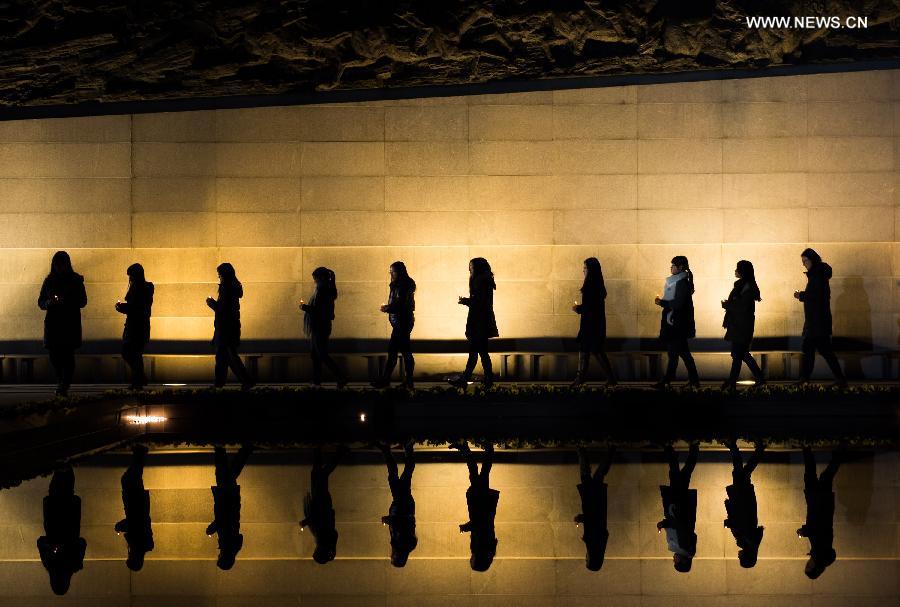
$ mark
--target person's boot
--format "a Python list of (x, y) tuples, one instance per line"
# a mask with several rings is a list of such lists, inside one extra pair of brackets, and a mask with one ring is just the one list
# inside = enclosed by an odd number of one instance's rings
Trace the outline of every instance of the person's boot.
[(578, 368), (574, 379), (569, 387), (573, 389), (578, 387), (584, 384), (589, 361), (588, 357), (583, 353), (579, 353)]

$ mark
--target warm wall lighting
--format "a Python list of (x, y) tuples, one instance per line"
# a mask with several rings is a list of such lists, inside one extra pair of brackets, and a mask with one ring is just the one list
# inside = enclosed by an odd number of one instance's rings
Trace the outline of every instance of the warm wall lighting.
[(156, 423), (161, 423), (167, 421), (167, 418), (162, 416), (146, 415), (131, 415), (123, 417), (129, 423), (137, 425), (144, 425)]

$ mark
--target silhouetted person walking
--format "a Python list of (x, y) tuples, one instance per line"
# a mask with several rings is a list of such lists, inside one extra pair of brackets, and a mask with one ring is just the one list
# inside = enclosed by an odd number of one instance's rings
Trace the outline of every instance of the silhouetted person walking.
[(605, 301), (607, 293), (600, 263), (596, 258), (592, 257), (584, 261), (583, 269), (584, 281), (581, 289), (582, 303), (573, 305), (572, 310), (580, 315), (580, 325), (577, 340), (579, 344), (579, 354), (578, 371), (571, 387), (575, 387), (584, 383), (592, 354), (596, 357), (606, 376), (608, 386), (615, 386), (617, 382), (615, 374), (605, 351), (606, 333), (606, 320)]
[(699, 453), (699, 443), (691, 443), (684, 467), (679, 469), (678, 459), (671, 445), (664, 447), (669, 466), (669, 486), (660, 486), (664, 518), (657, 525), (658, 532), (665, 528), (668, 549), (673, 553), (673, 563), (676, 571), (685, 573), (690, 571), (693, 557), (696, 553), (697, 537), (695, 531), (697, 503), (697, 491), (690, 488), (691, 475), (696, 465)]
[(417, 546), (415, 507), (415, 502), (411, 490), (411, 481), (415, 466), (413, 444), (410, 440), (404, 447), (405, 458), (403, 474), (399, 474), (398, 465), (392, 454), (388, 444), (382, 443), (378, 445), (384, 457), (388, 472), (388, 480), (392, 496), (392, 502), (387, 516), (382, 517), (382, 522), (389, 527), (391, 551), (391, 564), (396, 567), (402, 567), (406, 564), (410, 554)]
[(43, 500), (43, 518), (44, 534), (36, 541), (42, 563), (48, 571), (52, 590), (56, 595), (65, 595), (69, 589), (72, 576), (82, 569), (87, 545), (85, 539), (80, 536), (81, 500), (75, 493), (75, 481), (74, 472), (70, 465), (54, 472), (50, 482), (48, 494)]
[(335, 559), (338, 536), (335, 520), (335, 513), (329, 489), (329, 477), (336, 467), (339, 461), (347, 452), (347, 447), (340, 447), (327, 463), (324, 461), (321, 447), (316, 447), (311, 472), (310, 488), (304, 500), (304, 518), (300, 523), (301, 529), (309, 528), (314, 537), (315, 545), (313, 556), (314, 561), (323, 565)]
[(731, 353), (732, 363), (729, 376), (722, 386), (722, 390), (735, 390), (742, 362), (745, 362), (753, 375), (757, 386), (765, 384), (762, 371), (753, 358), (750, 351), (755, 325), (755, 305), (761, 298), (752, 263), (746, 260), (742, 260), (737, 263), (735, 273), (736, 281), (727, 299), (721, 302), (725, 313), (723, 326), (726, 330), (725, 340), (731, 342)]
[(802, 302), (804, 311), (803, 340), (802, 348), (803, 354), (799, 383), (805, 383), (809, 381), (813, 371), (816, 350), (822, 355), (835, 377), (837, 387), (846, 387), (847, 381), (832, 348), (832, 315), (830, 305), (831, 292), (829, 282), (832, 276), (832, 267), (822, 260), (818, 253), (811, 248), (807, 248), (801, 254), (801, 262), (806, 269), (807, 285), (805, 291), (796, 291), (793, 296)]
[(139, 391), (147, 384), (143, 362), (143, 354), (145, 347), (149, 340), (151, 311), (154, 293), (154, 284), (145, 280), (144, 269), (141, 264), (135, 263), (128, 267), (126, 272), (129, 279), (129, 287), (123, 301), (118, 301), (115, 306), (116, 311), (126, 315), (125, 325), (123, 333), (122, 356), (130, 368), (132, 377), (131, 388)]
[(833, 547), (834, 532), (833, 523), (835, 504), (835, 496), (833, 490), (833, 480), (841, 462), (841, 451), (833, 452), (829, 463), (820, 475), (817, 475), (815, 458), (810, 447), (803, 447), (804, 467), (804, 492), (807, 508), (806, 522), (797, 532), (799, 537), (807, 537), (810, 544), (809, 558), (805, 567), (805, 574), (811, 579), (817, 579), (836, 559), (836, 553)]
[(224, 447), (214, 446), (214, 458), (216, 486), (211, 487), (214, 501), (214, 520), (206, 529), (207, 536), (217, 535), (219, 553), (216, 565), (223, 570), (229, 570), (234, 566), (237, 555), (243, 544), (243, 536), (240, 532), (241, 501), (240, 490), (237, 480), (252, 451), (250, 446), (242, 445), (230, 463)]
[(49, 352), (49, 357), (58, 381), (56, 395), (66, 396), (70, 387), (75, 366), (74, 351), (82, 345), (82, 331), (80, 310), (86, 306), (87, 302), (83, 276), (74, 272), (69, 255), (64, 251), (57, 251), (52, 258), (50, 272), (43, 282), (38, 299), (39, 308), (46, 311), (44, 326), (44, 346)]
[(459, 297), (458, 304), (469, 307), (465, 334), (468, 341), (468, 360), (463, 374), (457, 379), (450, 382), (454, 386), (465, 389), (480, 356), (484, 373), (484, 387), (489, 390), (494, 380), (491, 361), (488, 349), (488, 339), (499, 336), (493, 308), (493, 291), (497, 288), (488, 260), (478, 257), (469, 261), (469, 297)]
[(115, 531), (120, 534), (124, 533), (128, 552), (126, 564), (129, 569), (135, 571), (141, 570), (143, 566), (146, 552), (153, 551), (154, 545), (150, 512), (150, 496), (143, 483), (143, 474), (148, 449), (143, 445), (133, 445), (132, 450), (132, 461), (121, 477), (121, 489), (125, 518), (115, 524)]
[(742, 456), (735, 442), (730, 440), (726, 444), (731, 454), (733, 466), (732, 474), (733, 482), (726, 489), (727, 498), (724, 502), (727, 514), (724, 525), (731, 530), (738, 547), (738, 557), (741, 567), (750, 568), (756, 565), (759, 547), (763, 537), (764, 528), (758, 525), (757, 500), (751, 476), (764, 450), (763, 443), (757, 443), (754, 452), (744, 465)]
[(226, 262), (217, 267), (219, 282), (217, 299), (207, 298), (207, 305), (214, 310), (214, 332), (213, 343), (216, 347), (215, 360), (215, 388), (225, 387), (226, 381), (229, 367), (241, 383), (244, 390), (252, 388), (254, 383), (239, 356), (237, 350), (240, 344), (241, 331), (240, 312), (240, 299), (243, 295), (242, 285), (238, 280), (233, 266)]
[(391, 278), (388, 300), (387, 304), (380, 307), (381, 313), (387, 313), (392, 330), (388, 348), (388, 354), (383, 376), (373, 383), (374, 387), (382, 388), (390, 385), (391, 376), (396, 365), (399, 352), (403, 357), (405, 386), (409, 389), (414, 389), (413, 376), (415, 364), (411, 346), (411, 332), (414, 325), (415, 296), (416, 283), (408, 274), (405, 264), (401, 261), (392, 262), (389, 270)]
[(582, 539), (586, 548), (586, 555), (585, 566), (592, 571), (599, 571), (603, 564), (609, 536), (607, 521), (608, 501), (608, 486), (604, 481), (610, 469), (615, 448), (610, 447), (605, 461), (592, 472), (588, 455), (585, 449), (579, 447), (578, 452), (581, 483), (577, 486), (581, 499), (582, 513), (576, 516), (574, 521), (583, 526), (583, 534)]
[(473, 571), (485, 572), (489, 569), (495, 556), (498, 542), (495, 531), (495, 518), (500, 492), (490, 488), (489, 478), (494, 450), (491, 443), (484, 444), (484, 459), (480, 473), (476, 460), (467, 443), (451, 444), (450, 448), (457, 448), (465, 459), (469, 474), (470, 486), (466, 493), (469, 521), (459, 526), (461, 532), (470, 532), (470, 565)]
[(315, 283), (315, 292), (308, 302), (300, 301), (300, 308), (304, 313), (304, 332), (309, 339), (311, 356), (313, 367), (313, 385), (320, 386), (322, 382), (322, 366), (326, 365), (336, 378), (337, 388), (342, 388), (346, 385), (347, 381), (344, 375), (330, 356), (328, 350), (329, 343), (334, 317), (335, 301), (338, 296), (336, 285), (335, 272), (325, 267), (318, 267), (311, 273)]
[(671, 275), (666, 279), (663, 295), (655, 297), (655, 303), (662, 308), (660, 331), (660, 339), (666, 344), (668, 357), (667, 366), (664, 376), (654, 387), (661, 388), (668, 386), (675, 377), (679, 357), (684, 361), (689, 377), (688, 386), (700, 388), (700, 381), (696, 366), (688, 345), (688, 340), (696, 335), (692, 296), (694, 292), (694, 284), (693, 275), (689, 267), (688, 259), (684, 256), (677, 256), (672, 259), (670, 269)]

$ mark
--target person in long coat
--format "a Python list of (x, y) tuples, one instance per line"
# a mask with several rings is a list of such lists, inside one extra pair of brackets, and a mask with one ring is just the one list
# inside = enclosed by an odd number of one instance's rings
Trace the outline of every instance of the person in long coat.
[(695, 442), (690, 445), (689, 453), (683, 468), (679, 469), (678, 459), (671, 445), (666, 446), (665, 451), (669, 465), (669, 486), (661, 485), (660, 490), (663, 506), (664, 519), (657, 523), (658, 532), (665, 530), (668, 549), (673, 553), (673, 563), (676, 571), (686, 573), (691, 570), (692, 560), (696, 553), (697, 537), (695, 532), (697, 503), (697, 489), (690, 489), (691, 477), (699, 455), (699, 444)]
[(660, 338), (666, 346), (668, 357), (666, 370), (663, 378), (654, 387), (661, 388), (668, 386), (675, 377), (679, 358), (684, 361), (689, 377), (688, 386), (699, 388), (700, 384), (698, 372), (688, 344), (688, 339), (695, 337), (696, 333), (692, 295), (695, 289), (693, 275), (689, 267), (688, 259), (684, 256), (677, 256), (672, 259), (670, 270), (671, 275), (666, 279), (663, 295), (655, 297), (655, 303), (662, 308), (660, 327)]
[(807, 508), (806, 523), (797, 531), (798, 537), (808, 538), (810, 545), (809, 558), (805, 567), (805, 574), (811, 579), (817, 579), (836, 559), (836, 553), (833, 546), (834, 535), (833, 522), (835, 506), (835, 495), (833, 491), (833, 481), (842, 459), (842, 451), (834, 452), (829, 463), (820, 475), (817, 475), (815, 458), (810, 447), (803, 447), (804, 470), (804, 492)]
[(490, 265), (486, 259), (478, 257), (469, 261), (469, 297), (458, 297), (458, 304), (469, 307), (467, 317), (465, 334), (468, 342), (468, 360), (464, 371), (460, 377), (448, 383), (462, 389), (467, 386), (479, 357), (484, 371), (484, 386), (487, 390), (493, 385), (494, 379), (488, 347), (488, 340), (499, 336), (493, 305), (493, 295), (496, 285)]
[(148, 449), (143, 445), (133, 445), (132, 450), (132, 461), (121, 477), (121, 489), (125, 518), (119, 521), (115, 525), (116, 532), (125, 536), (128, 554), (126, 564), (130, 570), (139, 571), (143, 566), (146, 552), (154, 550), (154, 544), (150, 511), (150, 496), (143, 483), (143, 475)]
[(498, 490), (490, 488), (490, 475), (494, 450), (491, 443), (484, 444), (484, 459), (479, 473), (477, 462), (467, 443), (451, 444), (449, 447), (459, 449), (466, 461), (469, 474), (470, 486), (467, 490), (466, 496), (469, 520), (458, 527), (461, 533), (470, 532), (470, 566), (472, 570), (482, 572), (489, 570), (495, 556), (498, 543), (495, 530), (495, 518), (500, 495)]
[(758, 524), (758, 516), (757, 499), (751, 477), (764, 450), (763, 443), (757, 443), (755, 451), (745, 464), (735, 441), (730, 441), (726, 443), (731, 454), (733, 467), (732, 474), (733, 483), (726, 487), (727, 498), (724, 503), (727, 514), (724, 524), (731, 532), (739, 549), (738, 556), (740, 565), (745, 568), (750, 568), (756, 565), (759, 547), (763, 538), (764, 528)]
[(614, 453), (614, 448), (610, 447), (605, 461), (592, 472), (590, 462), (586, 450), (582, 448), (578, 449), (580, 476), (581, 481), (577, 488), (581, 498), (582, 512), (575, 517), (574, 521), (583, 527), (583, 534), (582, 539), (586, 548), (586, 556), (585, 563), (588, 570), (599, 571), (603, 566), (609, 535), (607, 518), (608, 508), (608, 486), (605, 482), (605, 478), (610, 469)]
[(814, 249), (808, 248), (801, 253), (801, 262), (806, 270), (807, 284), (804, 291), (796, 291), (793, 296), (803, 303), (804, 316), (801, 372), (799, 383), (803, 384), (809, 381), (814, 368), (816, 350), (822, 355), (835, 377), (837, 387), (846, 387), (847, 381), (833, 350), (832, 343), (832, 316), (830, 304), (831, 293), (829, 283), (833, 272), (831, 266), (823, 261), (820, 255)]
[(736, 281), (727, 299), (721, 302), (725, 313), (723, 326), (726, 330), (725, 340), (731, 342), (731, 353), (732, 363), (729, 376), (722, 386), (722, 390), (735, 390), (742, 362), (746, 363), (754, 377), (757, 387), (766, 384), (762, 371), (753, 358), (750, 351), (755, 325), (755, 305), (761, 298), (752, 263), (746, 260), (742, 260), (737, 263), (735, 273)]
[(338, 539), (333, 502), (329, 489), (329, 478), (336, 468), (339, 461), (349, 450), (342, 445), (335, 453), (328, 462), (324, 461), (321, 447), (316, 447), (314, 451), (314, 457), (311, 469), (310, 488), (304, 499), (303, 508), (304, 518), (300, 523), (301, 530), (309, 528), (314, 538), (315, 544), (313, 555), (313, 561), (323, 565), (335, 559)]
[(597, 358), (607, 378), (607, 386), (615, 386), (617, 382), (616, 377), (605, 350), (607, 328), (605, 302), (607, 295), (601, 264), (594, 256), (584, 261), (583, 269), (584, 281), (581, 289), (582, 303), (573, 305), (572, 310), (580, 315), (580, 324), (577, 339), (579, 346), (578, 372), (570, 387), (576, 387), (584, 383), (592, 354)]
[(250, 445), (242, 445), (230, 463), (224, 447), (214, 446), (214, 460), (216, 485), (211, 487), (214, 503), (214, 519), (206, 529), (207, 536), (217, 535), (219, 553), (217, 561), (218, 569), (229, 570), (234, 566), (237, 555), (243, 545), (243, 536), (240, 532), (241, 504), (240, 488), (237, 481), (252, 451)]
[(58, 251), (53, 255), (50, 272), (43, 282), (38, 299), (39, 308), (46, 311), (44, 326), (44, 346), (49, 352), (49, 357), (58, 381), (56, 395), (66, 396), (70, 387), (75, 366), (74, 352), (82, 345), (82, 327), (80, 310), (87, 305), (87, 300), (83, 276), (74, 272), (69, 254), (64, 251)]
[(404, 386), (410, 390), (414, 388), (413, 377), (415, 365), (411, 344), (411, 334), (414, 324), (415, 298), (416, 283), (409, 275), (404, 262), (397, 261), (392, 263), (389, 270), (391, 279), (387, 304), (380, 307), (380, 311), (387, 314), (392, 330), (389, 343), (387, 359), (382, 377), (371, 384), (375, 387), (382, 388), (390, 385), (390, 380), (398, 359), (398, 354), (402, 354), (404, 367)]
[(242, 389), (247, 390), (253, 387), (254, 383), (237, 352), (241, 339), (240, 300), (243, 295), (243, 288), (236, 276), (234, 267), (230, 263), (224, 262), (217, 267), (219, 282), (217, 299), (208, 296), (206, 303), (214, 312), (214, 334), (212, 342), (215, 347), (215, 387), (220, 388), (226, 384), (228, 369), (232, 370), (242, 384)]
[(36, 541), (42, 563), (48, 572), (52, 591), (59, 596), (68, 593), (72, 576), (82, 569), (87, 545), (80, 533), (81, 511), (81, 498), (75, 494), (75, 481), (74, 472), (71, 466), (67, 465), (55, 472), (50, 482), (48, 494), (43, 500), (43, 524), (45, 534)]
[(391, 556), (391, 564), (396, 567), (404, 567), (408, 560), (409, 555), (417, 546), (418, 542), (416, 534), (416, 508), (411, 489), (411, 481), (415, 466), (413, 442), (409, 441), (404, 447), (404, 468), (403, 473), (399, 475), (399, 469), (388, 444), (381, 442), (378, 446), (382, 453), (388, 470), (388, 481), (392, 496), (392, 502), (389, 508), (389, 514), (382, 517), (382, 523), (388, 526), (390, 534)]
[(329, 353), (329, 342), (332, 329), (332, 323), (335, 317), (335, 301), (338, 296), (335, 273), (327, 267), (318, 267), (312, 273), (312, 277), (315, 283), (315, 292), (308, 302), (300, 300), (300, 308), (304, 313), (304, 332), (309, 339), (310, 351), (313, 367), (313, 386), (320, 386), (322, 381), (322, 369), (323, 365), (328, 367), (335, 377), (338, 389), (343, 388), (347, 382), (346, 378)]
[(150, 336), (150, 322), (154, 291), (153, 283), (146, 281), (143, 267), (138, 262), (128, 267), (126, 273), (129, 279), (129, 286), (123, 301), (117, 302), (115, 306), (116, 311), (126, 316), (123, 334), (122, 357), (131, 369), (132, 382), (130, 387), (135, 390), (141, 390), (147, 384), (143, 362), (143, 353)]

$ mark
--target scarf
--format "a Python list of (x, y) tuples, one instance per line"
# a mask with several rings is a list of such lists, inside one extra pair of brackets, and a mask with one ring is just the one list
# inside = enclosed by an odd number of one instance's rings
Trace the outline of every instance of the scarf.
[[(663, 292), (661, 299), (665, 301), (670, 301), (674, 300), (677, 283), (688, 276), (687, 272), (681, 272), (674, 275), (670, 275), (665, 281)], [(672, 319), (673, 311), (669, 310), (666, 317), (666, 321), (670, 325), (674, 324)]]

